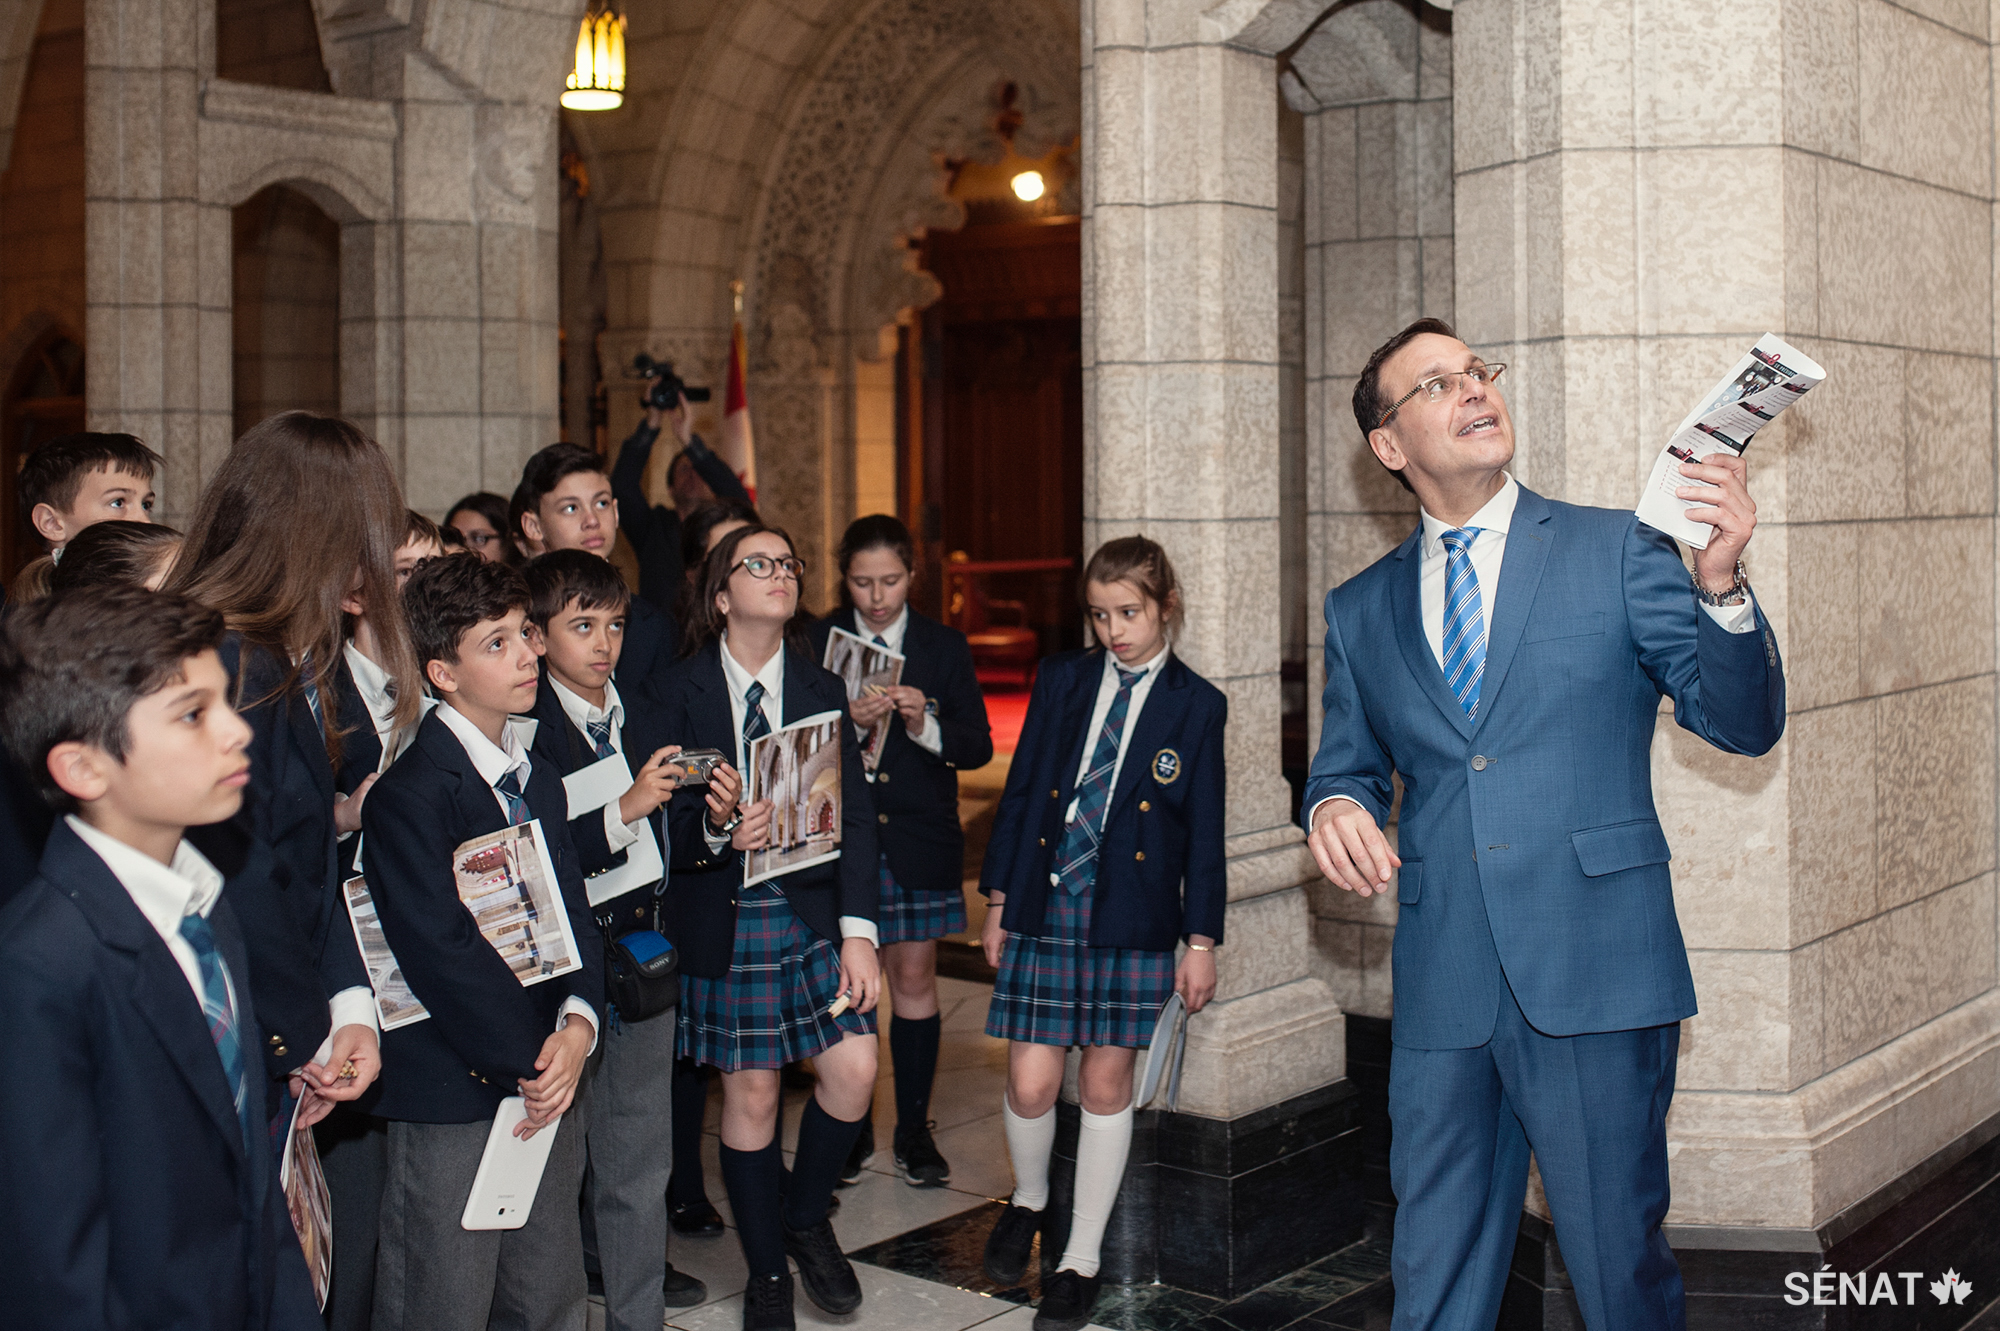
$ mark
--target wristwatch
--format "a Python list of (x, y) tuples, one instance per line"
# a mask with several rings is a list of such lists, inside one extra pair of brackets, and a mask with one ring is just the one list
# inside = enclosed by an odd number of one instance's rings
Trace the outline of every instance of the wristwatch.
[(718, 828), (704, 818), (704, 829), (712, 835), (718, 837), (729, 836), (743, 820), (743, 811), (740, 804), (732, 809), (731, 815), (727, 822)]
[(1717, 608), (1729, 608), (1743, 605), (1749, 592), (1749, 583), (1742, 561), (1737, 560), (1734, 571), (1734, 580), (1730, 589), (1718, 595), (1709, 591), (1703, 584), (1698, 574), (1691, 573), (1691, 582), (1695, 595), (1702, 604)]

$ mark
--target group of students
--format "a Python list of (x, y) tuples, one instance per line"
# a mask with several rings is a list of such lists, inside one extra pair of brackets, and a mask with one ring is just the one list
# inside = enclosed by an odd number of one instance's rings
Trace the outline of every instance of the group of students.
[[(836, 1316), (859, 1309), (863, 1292), (828, 1217), (872, 1153), (878, 998), (889, 985), (898, 1173), (918, 1187), (950, 1179), (926, 1117), (938, 1059), (937, 940), (966, 928), (955, 773), (990, 761), (992, 741), (966, 638), (907, 605), (917, 559), (896, 518), (862, 517), (840, 544), (843, 608), (817, 621), (802, 610), (803, 561), (686, 438), (670, 472), (676, 501), (625, 525), (653, 595), (633, 595), (607, 558), (644, 459), (555, 444), (531, 458), (512, 502), (473, 495), (440, 528), (405, 507), (386, 453), (346, 420), (289, 411), (237, 439), (196, 505), (184, 538), (147, 527), (157, 455), (129, 435), (68, 435), (29, 457), (19, 493), (52, 559), (0, 626), (0, 726), (8, 756), (0, 841), (0, 1004), (27, 1057), (0, 1084), (0, 1243), (16, 1272), (0, 1327), (581, 1328), (595, 1286), (613, 1331), (651, 1331), (707, 1292), (667, 1260), (668, 1233), (721, 1234), (700, 1175), (707, 1068), (721, 1079), (720, 1171), (747, 1266), (746, 1329), (794, 1327), (792, 1262), (811, 1301)], [(1130, 1150), (1134, 1057), (1172, 992), (1196, 1011), (1214, 995), (1223, 916), (1223, 696), (1172, 654), (1182, 597), (1161, 547), (1136, 535), (1100, 547), (1079, 584), (1097, 647), (1043, 661), (979, 878), (991, 903), (981, 941), (998, 974), (986, 1033), (1011, 1042), (1003, 1122), (1017, 1187), (986, 1244), (988, 1276), (1016, 1286), (1043, 1236), (1042, 1331), (1083, 1327), (1098, 1296), (1099, 1248)], [(542, 829), (582, 965), (525, 988), (460, 903), (451, 860), (463, 842), (535, 820)], [(840, 856), (745, 887), (744, 857), (770, 843), (771, 805), (742, 798), (748, 746), (792, 722), (842, 710)], [(554, 1134), (538, 1193), (521, 1229), (465, 1230), (461, 1218), (497, 1110), (522, 1096), (521, 1135)], [(293, 1119), (314, 1126), (332, 1200), (334, 1279), (321, 1316), (279, 1186), (278, 1157)], [(683, 983), (678, 1005), (648, 1016), (606, 1003), (607, 944), (650, 929), (673, 942)], [(428, 1019), (383, 1031), (344, 887), (364, 876), (384, 938)], [(1071, 1214), (1044, 1216), (1066, 1050), (1080, 1045), (1081, 1128)], [(835, 627), (903, 655), (901, 684), (855, 698), (820, 659)], [(813, 1076), (789, 1169), (780, 1152), (781, 1071), (809, 1060)], [(574, 809), (564, 778), (622, 758), (631, 784), (603, 806)], [(651, 839), (660, 879), (607, 894), (591, 882), (621, 867)], [(689, 784), (671, 759), (686, 748), (722, 751), (705, 784)], [(877, 764), (864, 765), (858, 735), (893, 715)]]

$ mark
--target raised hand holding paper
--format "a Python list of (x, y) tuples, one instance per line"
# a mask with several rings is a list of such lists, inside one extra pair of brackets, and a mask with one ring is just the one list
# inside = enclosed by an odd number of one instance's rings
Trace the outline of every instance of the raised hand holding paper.
[(1675, 491), (1692, 483), (1679, 470), (1684, 462), (1702, 460), (1719, 453), (1741, 457), (1752, 435), (1825, 379), (1823, 368), (1774, 334), (1765, 334), (1703, 398), (1699, 405), (1683, 420), (1657, 458), (1635, 512), (1641, 521), (1694, 548), (1706, 549), (1715, 528), (1687, 517), (1687, 509), (1704, 506), (1706, 500), (1680, 498)]

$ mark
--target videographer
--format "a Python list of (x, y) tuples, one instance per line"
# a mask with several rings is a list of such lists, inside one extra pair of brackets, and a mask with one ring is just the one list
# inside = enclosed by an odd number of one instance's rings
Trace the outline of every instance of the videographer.
[[(681, 543), (682, 520), (700, 506), (719, 498), (751, 504), (750, 496), (731, 468), (692, 431), (690, 400), (707, 401), (707, 389), (689, 389), (669, 365), (642, 355), (634, 361), (635, 370), (648, 381), (641, 399), (646, 413), (644, 421), (622, 444), (610, 478), (622, 527), (637, 556), (640, 569), (639, 594), (665, 613), (673, 614), (684, 577)], [(680, 449), (669, 465), (667, 477), (673, 507), (652, 505), (642, 481), (654, 446), (664, 427), (670, 424)]]

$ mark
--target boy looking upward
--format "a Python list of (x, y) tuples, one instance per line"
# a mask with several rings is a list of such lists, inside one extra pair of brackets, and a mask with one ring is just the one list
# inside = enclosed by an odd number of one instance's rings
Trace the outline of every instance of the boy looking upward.
[(221, 614), (178, 596), (110, 586), (81, 590), (20, 609), (0, 643), (0, 722), (8, 748), (59, 812), (35, 879), (0, 911), (0, 996), (15, 1054), (33, 1074), (0, 1079), (0, 1249), (9, 1255), (9, 1319), (40, 1328), (223, 1326), (307, 1331), (320, 1323), (266, 1133), (265, 1087), (243, 941), (225, 891), (274, 863), (256, 855), (229, 881), (183, 838), (188, 827), (230, 819), (244, 800), (251, 729), (227, 704), (229, 681), (216, 650), (225, 630)]
[(96, 522), (120, 520), (150, 522), (155, 501), (154, 476), (164, 459), (133, 435), (120, 433), (85, 432), (59, 436), (31, 452), (21, 467), (17, 486), (23, 517), (55, 558), (77, 533)]
[[(599, 1027), (603, 953), (568, 830), (565, 791), (555, 771), (531, 758), (507, 718), (535, 707), (538, 661), (526, 616), (529, 595), (517, 571), (464, 552), (418, 564), (404, 590), (403, 605), (417, 659), (440, 702), (364, 802), (362, 860), (385, 938), (429, 1019), (384, 1033), (382, 1094), (374, 1112), (388, 1122), (388, 1166), (381, 1215), (373, 1322), (378, 1331), (477, 1331), (493, 1325), (581, 1326), (586, 1292), (576, 1203), (582, 1176), (581, 1125), (567, 1116)], [(451, 860), (458, 845), (539, 819), (583, 967), (525, 988), (479, 930), (457, 893)], [(518, 1094), (527, 1102), (523, 1136), (549, 1128), (557, 1133), (526, 1226), (515, 1230), (466, 1231), (459, 1222), (501, 1099)]]

